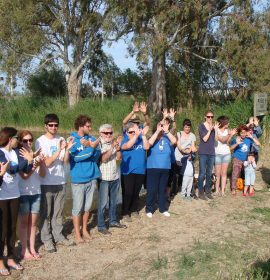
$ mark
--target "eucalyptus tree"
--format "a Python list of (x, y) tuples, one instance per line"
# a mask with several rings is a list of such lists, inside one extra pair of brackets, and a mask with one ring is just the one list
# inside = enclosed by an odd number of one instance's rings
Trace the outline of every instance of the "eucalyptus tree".
[[(75, 105), (79, 100), (81, 87), (86, 64), (94, 57), (96, 52), (101, 49), (103, 40), (103, 30), (102, 25), (107, 13), (106, 7), (103, 0), (30, 0), (26, 1), (14, 0), (0, 0), (0, 11), (1, 15), (0, 20), (1, 29), (0, 34), (0, 39), (4, 42), (6, 46), (23, 55), (32, 57), (41, 56), (49, 57), (48, 60), (57, 60), (63, 61), (68, 92), (69, 104), (71, 106)], [(13, 32), (9, 32), (10, 28), (18, 31), (19, 36), (22, 40), (18, 39)], [(26, 46), (22, 45), (26, 42)], [(29, 51), (33, 49), (33, 52)]]
[[(191, 0), (187, 1), (179, 0), (139, 0), (135, 1), (131, 0), (108, 0), (115, 14), (114, 22), (115, 22), (114, 28), (116, 33), (121, 34), (128, 32), (133, 32), (131, 41), (132, 45), (131, 50), (137, 54), (137, 60), (146, 62), (150, 61), (152, 64), (152, 81), (151, 92), (149, 98), (149, 104), (156, 113), (167, 104), (166, 89), (166, 62), (171, 59), (179, 62), (183, 69), (190, 66), (190, 61), (195, 58), (212, 63), (219, 63), (215, 56), (217, 53), (216, 48), (220, 46), (220, 42), (214, 38), (213, 33), (219, 26), (220, 19), (224, 17), (233, 17), (238, 16), (242, 18), (241, 11), (241, 7), (245, 5), (250, 5), (251, 1), (237, 0)], [(236, 5), (240, 9), (233, 9)]]

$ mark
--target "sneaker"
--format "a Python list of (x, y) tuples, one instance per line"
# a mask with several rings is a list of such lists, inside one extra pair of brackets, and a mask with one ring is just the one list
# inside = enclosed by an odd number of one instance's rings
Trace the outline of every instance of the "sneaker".
[(108, 229), (104, 228), (105, 229), (98, 229), (98, 232), (103, 235), (108, 235), (108, 236), (112, 234)]
[(124, 215), (122, 219), (123, 222), (132, 222), (132, 218), (128, 215)]
[(47, 242), (45, 243), (44, 244), (45, 249), (48, 253), (52, 253), (56, 252), (56, 249), (53, 243), (51, 242)]
[(151, 212), (147, 212), (149, 213), (146, 213), (146, 215), (148, 218), (152, 218), (153, 214)]
[(66, 239), (62, 239), (64, 240), (61, 240), (55, 243), (58, 245), (63, 246), (72, 246), (76, 245), (74, 241)]
[(162, 213), (165, 217), (170, 217), (170, 213), (167, 211), (166, 211)]
[(120, 222), (116, 222), (114, 223), (109, 225), (110, 228), (126, 228), (128, 227), (124, 224), (118, 223)]
[(192, 202), (193, 198), (192, 200), (192, 197), (188, 196), (187, 198), (186, 196), (186, 201), (191, 202)]
[(213, 199), (213, 197), (211, 193), (206, 193), (205, 196), (209, 199), (211, 199), (209, 200)]

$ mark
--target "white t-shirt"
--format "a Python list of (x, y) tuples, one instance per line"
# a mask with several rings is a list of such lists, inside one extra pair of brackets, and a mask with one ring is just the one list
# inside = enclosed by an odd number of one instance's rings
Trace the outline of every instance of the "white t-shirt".
[(23, 179), (20, 175), (19, 180), (19, 188), (20, 194), (21, 196), (26, 195), (34, 195), (39, 194), (41, 193), (40, 186), (40, 177), (38, 173), (39, 168), (37, 168), (31, 175), (29, 178), (25, 179)]
[[(66, 183), (65, 173), (63, 161), (65, 152), (65, 150), (62, 150), (59, 156), (51, 165), (51, 166), (46, 168), (46, 173), (45, 177), (40, 178), (41, 185), (61, 185)], [(52, 139), (47, 138), (45, 135), (43, 135), (37, 139), (35, 145), (36, 150), (40, 148), (42, 152), (45, 156), (50, 157), (56, 152), (59, 144), (60, 140), (64, 139), (64, 138), (57, 135)]]
[[(183, 135), (183, 131), (179, 132), (177, 132), (177, 139), (181, 138), (180, 139), (180, 145), (182, 148), (183, 149), (190, 148), (192, 144), (192, 143), (196, 141), (196, 136), (192, 133), (190, 132), (188, 136), (188, 138), (184, 138)], [(183, 156), (181, 152), (179, 150), (177, 146), (175, 149), (175, 155), (176, 161), (181, 161), (181, 159)]]
[[(19, 186), (19, 173), (16, 172), (15, 174), (10, 174), (6, 172), (3, 177), (3, 181), (1, 186), (0, 187), (0, 200), (4, 200), (17, 198), (20, 197)], [(8, 151), (6, 149), (2, 148), (1, 149), (4, 153), (7, 160), (10, 161), (10, 165), (18, 165), (18, 158), (16, 153), (14, 150)]]
[[(224, 155), (230, 154), (231, 153), (230, 150), (229, 145), (227, 143), (223, 143), (219, 141), (215, 141), (215, 154)], [(218, 136), (223, 137), (227, 136), (229, 132), (228, 133), (228, 129), (225, 129), (222, 133), (222, 131), (218, 129)]]

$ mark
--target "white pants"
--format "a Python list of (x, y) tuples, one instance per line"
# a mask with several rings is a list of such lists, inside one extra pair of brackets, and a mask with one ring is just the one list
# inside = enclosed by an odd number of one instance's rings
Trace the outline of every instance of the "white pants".
[(191, 189), (192, 191), (193, 181), (193, 176), (185, 176), (184, 174), (182, 184), (182, 190), (181, 194), (184, 198), (184, 196), (190, 197)]

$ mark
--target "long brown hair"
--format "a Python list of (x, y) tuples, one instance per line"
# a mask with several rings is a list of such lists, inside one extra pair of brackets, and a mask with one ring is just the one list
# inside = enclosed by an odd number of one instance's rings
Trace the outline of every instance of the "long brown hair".
[(26, 135), (30, 135), (34, 141), (34, 138), (32, 132), (31, 132), (28, 130), (22, 130), (20, 131), (19, 131), (18, 135), (19, 147), (22, 147), (21, 143), (23, 139)]

